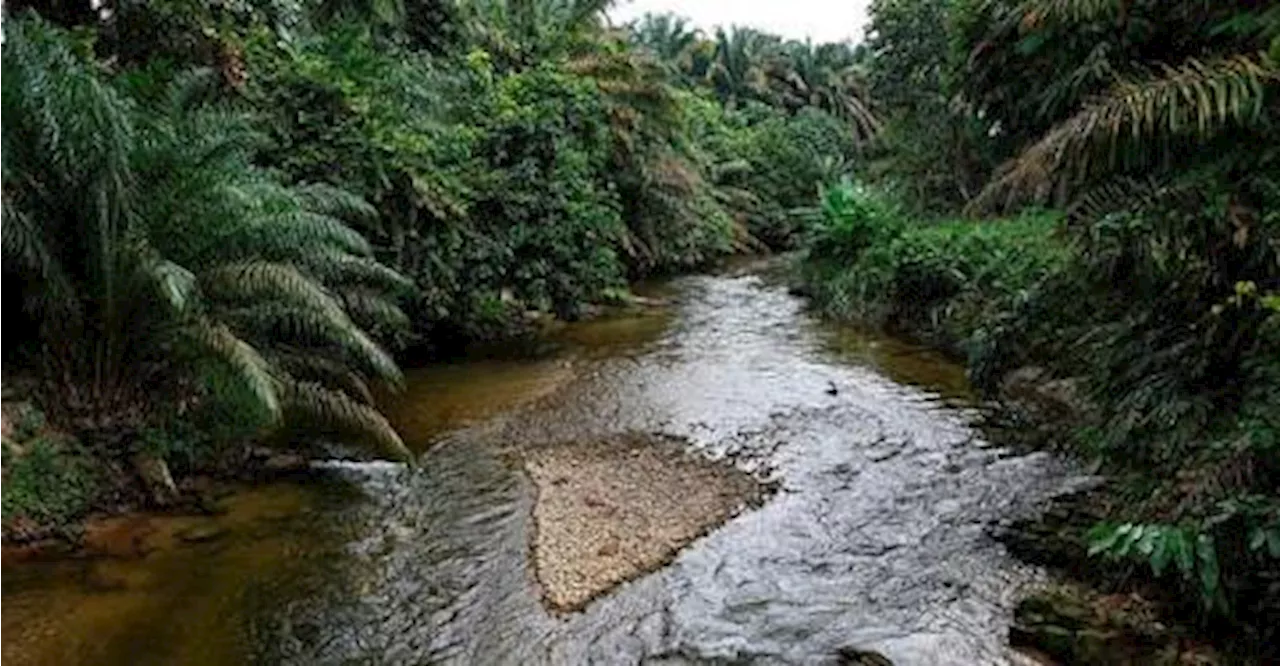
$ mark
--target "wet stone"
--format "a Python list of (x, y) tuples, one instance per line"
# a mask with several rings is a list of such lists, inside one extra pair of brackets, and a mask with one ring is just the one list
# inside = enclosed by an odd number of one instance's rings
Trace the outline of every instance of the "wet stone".
[(212, 541), (220, 538), (226, 535), (227, 531), (226, 529), (214, 524), (208, 524), (206, 525), (197, 525), (177, 532), (175, 536), (184, 542), (193, 543), (200, 543)]

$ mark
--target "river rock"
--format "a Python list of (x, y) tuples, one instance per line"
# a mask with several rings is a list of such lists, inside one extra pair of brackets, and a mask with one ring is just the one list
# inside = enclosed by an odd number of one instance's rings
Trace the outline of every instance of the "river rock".
[(1009, 372), (1002, 380), (1000, 386), (1001, 397), (1025, 408), (1038, 418), (1047, 421), (1078, 420), (1093, 410), (1085, 395), (1082, 378), (1054, 378), (1046, 368), (1035, 366), (1026, 366)]
[(178, 539), (190, 543), (200, 543), (212, 541), (225, 536), (227, 530), (217, 525), (208, 524), (194, 526), (178, 531), (175, 535)]
[(139, 453), (134, 455), (131, 462), (136, 472), (150, 493), (155, 504), (162, 507), (172, 505), (178, 497), (178, 491), (166, 463), (162, 458), (144, 453)]
[(1100, 666), (1171, 666), (1190, 663), (1209, 665), (1220, 663), (1215, 654), (1204, 646), (1187, 646), (1181, 633), (1160, 622), (1152, 603), (1136, 595), (1103, 595), (1077, 585), (1058, 585), (1042, 591), (1022, 601), (1015, 610), (1015, 621), (1009, 632), (1009, 642), (1014, 647), (1034, 649), (1065, 665)]
[(864, 650), (848, 647), (839, 649), (837, 653), (838, 659), (838, 663), (842, 666), (893, 666), (893, 662), (878, 652)]

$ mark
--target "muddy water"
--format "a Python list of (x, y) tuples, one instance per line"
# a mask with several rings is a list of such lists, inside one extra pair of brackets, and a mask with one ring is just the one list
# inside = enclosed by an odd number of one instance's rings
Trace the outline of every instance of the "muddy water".
[[(987, 445), (971, 424), (974, 415), (961, 369), (923, 349), (812, 322), (797, 299), (752, 270), (677, 279), (657, 294), (673, 301), (667, 312), (569, 327), (551, 352), (536, 360), (471, 362), (423, 370), (391, 411), (412, 446), (423, 453), (420, 469), (365, 463), (326, 463), (313, 482), (262, 489), (243, 496), (218, 523), (226, 532), (201, 544), (159, 545), (146, 556), (5, 566), (3, 656), (6, 664), (373, 664), (566, 664), (835, 663), (840, 647), (878, 650), (898, 664), (1020, 664), (1005, 646), (1006, 623), (1019, 590), (1037, 579), (1038, 573), (1013, 561), (983, 532), (987, 523), (1031, 510), (1038, 501), (1077, 483), (1064, 465), (1045, 455), (1015, 456)], [(529, 565), (532, 494), (513, 459), (513, 448), (648, 434), (682, 438), (694, 449), (773, 478), (780, 489), (763, 507), (738, 516), (684, 550), (670, 565), (616, 588), (577, 614), (552, 614), (543, 605)]]

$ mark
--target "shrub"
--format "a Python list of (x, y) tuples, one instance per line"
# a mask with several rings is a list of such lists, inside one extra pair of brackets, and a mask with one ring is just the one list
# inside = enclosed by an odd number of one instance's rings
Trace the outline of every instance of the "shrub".
[(89, 510), (100, 488), (100, 482), (94, 465), (84, 449), (72, 438), (50, 434), (40, 434), (19, 444), (9, 440), (3, 443), (3, 513), (6, 536), (22, 536), (29, 530), (51, 529), (64, 532), (71, 530), (71, 522)]
[(843, 186), (827, 190), (820, 219), (808, 241), (804, 275), (821, 307), (828, 315), (897, 330), (927, 340), (961, 354), (975, 353), (989, 323), (1042, 279), (1060, 270), (1071, 253), (1069, 247), (1054, 236), (1060, 219), (1053, 214), (1030, 213), (1017, 218), (988, 221), (954, 221), (906, 226), (898, 210), (863, 188)]

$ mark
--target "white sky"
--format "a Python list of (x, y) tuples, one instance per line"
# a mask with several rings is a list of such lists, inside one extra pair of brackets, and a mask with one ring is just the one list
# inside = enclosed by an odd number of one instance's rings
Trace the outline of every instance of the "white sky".
[(710, 31), (717, 25), (729, 26), (734, 24), (752, 27), (795, 39), (812, 38), (815, 43), (847, 40), (860, 41), (867, 18), (867, 9), (871, 0), (616, 0), (615, 6), (608, 11), (609, 16), (617, 24), (624, 23), (647, 12), (658, 13), (671, 12), (688, 18), (694, 26)]

